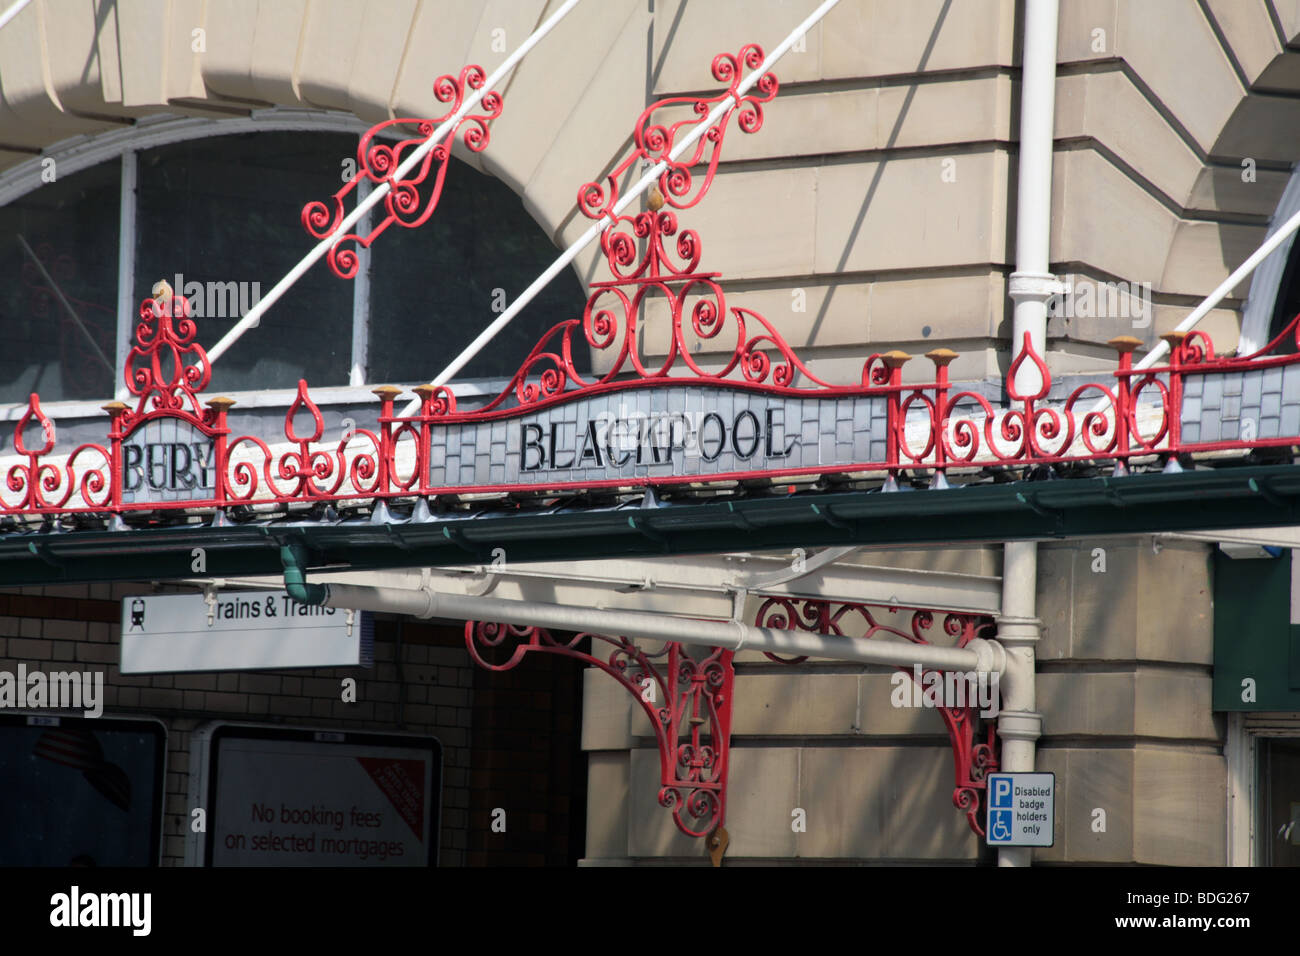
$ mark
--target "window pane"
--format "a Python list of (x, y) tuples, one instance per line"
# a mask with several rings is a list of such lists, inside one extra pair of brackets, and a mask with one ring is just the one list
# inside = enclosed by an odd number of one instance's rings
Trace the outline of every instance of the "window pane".
[[(1267, 341), (1279, 336), (1282, 331), (1300, 311), (1300, 243), (1294, 243), (1291, 248), (1287, 264), (1280, 282), (1276, 298)], [(1289, 336), (1275, 349), (1273, 354), (1293, 354), (1296, 350), (1295, 337)]]
[[(356, 138), (348, 135), (270, 132), (210, 138), (150, 150), (139, 155), (136, 302), (148, 296), (155, 281), (164, 278), (191, 300), (198, 323), (198, 342), (210, 348), (317, 242), (300, 226), (301, 207), (313, 200), (325, 201), (343, 185), (341, 159), (355, 154)], [(347, 385), (351, 351), (352, 283), (337, 279), (322, 261), (315, 264), (237, 344), (216, 362), (209, 392), (293, 387), (301, 377), (313, 385)]]
[(48, 183), (0, 209), (0, 275), (5, 276), (0, 295), (0, 330), (5, 346), (0, 352), (0, 402), (22, 403), (33, 390), (45, 401), (71, 399), (110, 400), (118, 379), (112, 368), (115, 346), (120, 164), (116, 160)]
[(1263, 816), (1261, 863), (1267, 866), (1300, 866), (1300, 741), (1292, 738), (1260, 738), (1261, 764), (1263, 771), (1261, 793)]
[[(453, 158), (438, 207), (429, 222), (412, 230), (393, 224), (372, 247), (371, 329), (369, 349), (370, 381), (374, 383), (414, 384), (428, 381), (451, 360), (554, 260), (560, 252), (523, 208), (520, 199), (504, 184)], [(562, 320), (581, 317), (586, 297), (573, 269), (564, 270), (457, 375), (457, 379), (511, 377), (546, 330)], [(574, 361), (585, 371), (590, 361), (584, 338)]]

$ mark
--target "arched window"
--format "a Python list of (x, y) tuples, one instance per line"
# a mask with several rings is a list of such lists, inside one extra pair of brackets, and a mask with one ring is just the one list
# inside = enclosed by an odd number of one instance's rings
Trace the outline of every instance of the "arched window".
[[(192, 300), (201, 343), (211, 348), (315, 242), (299, 224), (300, 209), (311, 200), (328, 200), (354, 166), (360, 122), (337, 114), (268, 111), (244, 120), (156, 120), (48, 154), (0, 177), (0, 267), (10, 279), (0, 293), (0, 403), (23, 403), (33, 390), (45, 401), (102, 401), (121, 391), (123, 367), (140, 302), (162, 277)], [(369, 252), (368, 268), (351, 281), (340, 280), (319, 262), (215, 366), (210, 392), (232, 394), (293, 387), (306, 377), (318, 401), (376, 384), (412, 385), (430, 380), (558, 253), (507, 186), (454, 159), (438, 209), (431, 220), (417, 230), (391, 226)], [(568, 271), (557, 279), (457, 377), (470, 393), (493, 390), (514, 371), (547, 327), (580, 314), (585, 298), (575, 275)]]

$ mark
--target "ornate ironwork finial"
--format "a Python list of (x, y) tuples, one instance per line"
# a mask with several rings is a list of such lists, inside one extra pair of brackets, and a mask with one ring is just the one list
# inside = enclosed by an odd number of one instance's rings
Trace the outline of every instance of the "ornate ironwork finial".
[[(578, 206), (588, 218), (597, 219), (608, 214), (618, 202), (623, 176), (638, 163), (650, 168), (663, 160), (667, 165), (658, 178), (657, 191), (661, 202), (677, 209), (689, 208), (697, 204), (708, 191), (716, 172), (726, 131), (733, 115), (738, 115), (738, 124), (745, 133), (756, 133), (763, 124), (763, 106), (777, 95), (779, 84), (774, 74), (766, 72), (755, 84), (755, 91), (742, 96), (737, 91), (743, 77), (743, 68), (756, 69), (764, 60), (763, 50), (758, 44), (748, 44), (736, 54), (723, 53), (714, 57), (710, 70), (716, 80), (728, 83), (728, 89), (710, 98), (672, 97), (658, 100), (642, 112), (634, 127), (632, 152), (606, 178), (604, 186), (594, 181), (583, 184), (578, 193)], [(684, 133), (706, 121), (715, 106), (728, 98), (733, 104), (696, 142), (693, 150), (678, 159), (669, 158), (675, 145)], [(653, 121), (656, 114), (666, 110), (680, 112), (690, 109), (691, 115), (675, 122)], [(697, 188), (692, 168), (706, 162), (707, 168)], [(651, 212), (658, 212), (652, 197)]]
[(200, 421), (207, 421), (207, 414), (196, 397), (210, 382), (211, 370), (206, 351), (196, 341), (197, 327), (192, 317), (189, 301), (176, 293), (165, 279), (153, 285), (153, 297), (143, 300), (139, 312), (140, 320), (136, 327), (136, 343), (129, 352), (124, 370), (126, 387), (139, 400), (133, 413), (127, 413), (122, 426), (128, 427), (131, 419), (146, 413), (146, 405), (157, 411), (180, 412)]
[[(468, 90), (478, 90), (486, 82), (486, 75), (481, 67), (469, 64), (458, 76), (441, 75), (432, 86), (435, 97), (450, 107), (446, 113), (434, 119), (397, 118), (374, 125), (362, 136), (357, 150), (356, 173), (333, 196), (329, 205), (316, 200), (303, 207), (301, 218), (304, 229), (318, 240), (331, 236), (345, 217), (343, 200), (364, 179), (375, 185), (384, 184), (391, 188), (382, 201), (386, 214), (365, 236), (350, 232), (337, 238), (326, 257), (330, 268), (339, 278), (352, 279), (359, 269), (358, 253), (343, 244), (351, 242), (365, 249), (393, 223), (409, 229), (423, 225), (432, 215), (440, 199), (454, 140), (463, 133), (464, 146), (474, 152), (482, 151), (490, 141), (489, 123), (501, 115), (504, 99), (496, 91), (488, 91), (479, 102), (482, 112), (465, 115), (428, 151), (407, 178), (397, 178), (399, 166), (417, 150), (429, 142), (439, 127), (460, 109)], [(391, 145), (376, 139), (383, 131), (414, 126), (418, 133)], [(419, 187), (433, 176), (428, 196), (422, 202)]]

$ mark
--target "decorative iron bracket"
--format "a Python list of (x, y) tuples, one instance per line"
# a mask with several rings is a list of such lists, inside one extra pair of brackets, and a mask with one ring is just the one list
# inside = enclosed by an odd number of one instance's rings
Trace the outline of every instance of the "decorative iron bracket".
[[(845, 636), (845, 627), (856, 615), (859, 624), (866, 624), (865, 633), (854, 639), (869, 639), (881, 634), (892, 635), (917, 644), (930, 644), (925, 636), (941, 613), (943, 632), (956, 640), (956, 646), (963, 647), (980, 634), (995, 627), (994, 619), (985, 615), (942, 612), (928, 609), (872, 606), (853, 603), (837, 603), (808, 599), (769, 598), (758, 610), (755, 621), (757, 626)], [(970, 828), (981, 837), (985, 836), (981, 820), (981, 795), (987, 791), (987, 776), (997, 771), (999, 763), (996, 750), (995, 727), (991, 722), (981, 730), (978, 705), (948, 706), (937, 700), (936, 706), (947, 727), (953, 753), (955, 780), (953, 805), (965, 814)], [(915, 682), (919, 675), (921, 686), (932, 687), (936, 681), (926, 675), (943, 675), (943, 671), (897, 668)], [(883, 614), (910, 613), (907, 629), (882, 623), (877, 619)], [(765, 652), (765, 656), (778, 663), (794, 665), (804, 662), (808, 657), (786, 658)]]
[[(703, 658), (692, 656), (680, 642), (669, 642), (656, 654), (647, 654), (627, 638), (580, 633), (563, 642), (544, 629), (482, 622), (465, 622), (465, 640), (471, 656), (478, 665), (493, 672), (514, 669), (529, 652), (555, 654), (586, 662), (610, 675), (633, 695), (650, 719), (661, 758), (660, 806), (672, 809), (674, 822), (683, 833), (695, 837), (716, 834), (725, 845), (725, 812), (734, 680), (733, 651), (715, 647)], [(607, 643), (612, 649), (606, 660), (578, 648), (585, 639)], [(508, 641), (516, 642), (507, 660), (491, 663), (483, 653)]]

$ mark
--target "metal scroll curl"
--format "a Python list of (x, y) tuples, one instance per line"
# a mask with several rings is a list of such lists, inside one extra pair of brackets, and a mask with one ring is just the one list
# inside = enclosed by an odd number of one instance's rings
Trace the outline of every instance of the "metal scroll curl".
[[(725, 822), (727, 773), (729, 757), (734, 673), (731, 650), (712, 648), (703, 656), (694, 656), (679, 642), (668, 642), (660, 653), (648, 654), (629, 639), (583, 632), (559, 639), (546, 629), (485, 622), (465, 622), (465, 642), (474, 663), (490, 671), (506, 671), (518, 666), (529, 653), (554, 654), (585, 662), (611, 676), (633, 695), (650, 720), (660, 755), (661, 785), (658, 795), (660, 805), (671, 810), (675, 826), (688, 836), (702, 837), (712, 833)], [(600, 657), (593, 652), (599, 643), (607, 646), (608, 656)], [(590, 640), (593, 653), (581, 649)]]
[[(764, 601), (755, 617), (756, 626), (780, 629), (792, 629), (864, 640), (886, 635), (920, 644), (930, 644), (936, 619), (945, 638), (960, 648), (995, 626), (992, 617), (920, 608), (884, 607), (806, 599), (774, 597)], [(970, 828), (982, 838), (981, 794), (987, 791), (987, 778), (998, 766), (994, 725), (982, 727), (977, 704), (961, 707), (941, 705), (937, 708), (947, 728), (953, 753), (955, 782), (952, 798), (954, 806), (965, 815)], [(808, 658), (783, 658), (767, 652), (769, 659), (784, 664), (800, 664)], [(898, 670), (915, 680), (917, 673), (904, 667)], [(929, 674), (942, 672), (922, 671), (922, 682)]]
[[(393, 223), (406, 228), (417, 228), (429, 220), (437, 206), (443, 190), (453, 141), (460, 135), (467, 149), (479, 153), (490, 143), (490, 122), (501, 115), (504, 101), (499, 93), (491, 90), (480, 99), (481, 112), (464, 115), (405, 177), (398, 178), (399, 168), (416, 151), (431, 140), (440, 125), (453, 117), (462, 105), (468, 92), (482, 88), (487, 79), (482, 67), (469, 64), (458, 76), (441, 75), (432, 86), (436, 99), (449, 105), (446, 113), (436, 118), (397, 118), (374, 125), (361, 138), (357, 153), (355, 174), (331, 198), (329, 204), (316, 200), (304, 206), (300, 219), (305, 230), (316, 239), (325, 239), (334, 234), (346, 216), (344, 199), (364, 182), (391, 187), (383, 199), (384, 215), (364, 237), (357, 233), (342, 234), (333, 242), (326, 257), (330, 268), (339, 278), (350, 279), (356, 276), (360, 262), (358, 252), (345, 244), (367, 249)], [(414, 126), (416, 133), (391, 144), (378, 138), (382, 133), (403, 131)], [(421, 189), (427, 186), (427, 195), (421, 198)]]

